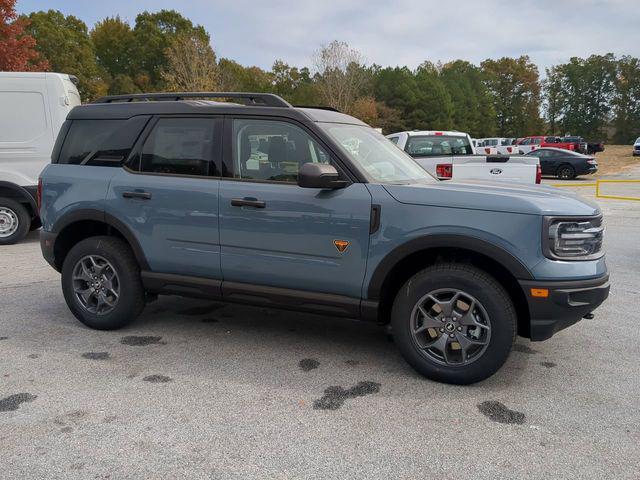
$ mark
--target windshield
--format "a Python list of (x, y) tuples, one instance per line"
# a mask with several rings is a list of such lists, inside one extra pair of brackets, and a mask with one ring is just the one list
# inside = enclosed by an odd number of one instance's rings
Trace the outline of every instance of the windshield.
[(425, 171), (400, 149), (371, 127), (356, 125), (329, 123), (317, 123), (320, 127), (334, 139), (353, 163), (359, 166), (367, 175), (371, 181), (378, 183), (406, 183), (425, 182), (434, 183), (438, 181)]
[(470, 155), (474, 153), (473, 149), (467, 137), (463, 136), (431, 135), (426, 135), (422, 136), (413, 136), (409, 137), (406, 148), (407, 153), (413, 157), (443, 156), (444, 155)]

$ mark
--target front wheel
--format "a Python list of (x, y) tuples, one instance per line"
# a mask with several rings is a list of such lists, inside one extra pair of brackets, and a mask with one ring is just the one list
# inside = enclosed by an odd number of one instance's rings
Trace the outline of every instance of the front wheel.
[(516, 336), (517, 319), (513, 303), (503, 287), (484, 271), (467, 264), (443, 263), (426, 268), (409, 279), (398, 293), (393, 305), (391, 321), (395, 340), (403, 356), (412, 367), (426, 377), (438, 381), (455, 384), (471, 384), (487, 378), (496, 372), (504, 363), (508, 357)]
[(104, 236), (87, 238), (73, 247), (66, 257), (63, 266), (61, 279), (63, 292), (67, 305), (75, 316), (83, 323), (92, 328), (102, 330), (111, 330), (125, 326), (139, 316), (145, 305), (143, 288), (140, 277), (139, 267), (133, 254), (127, 244), (119, 238)]

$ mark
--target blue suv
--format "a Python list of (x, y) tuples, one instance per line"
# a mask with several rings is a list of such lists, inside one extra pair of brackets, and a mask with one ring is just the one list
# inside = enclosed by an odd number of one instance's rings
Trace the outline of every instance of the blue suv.
[(109, 97), (72, 109), (59, 135), (49, 165), (43, 170), (38, 188), (42, 223), (41, 244), (44, 257), (62, 276), (62, 289), (69, 308), (82, 323), (96, 329), (117, 329), (134, 320), (157, 294), (182, 295), (356, 318), (388, 325), (404, 358), (427, 378), (464, 385), (487, 378), (504, 365), (517, 334), (539, 342), (588, 315), (609, 296), (608, 275), (604, 257), (602, 216), (598, 207), (574, 195), (550, 188), (512, 184), (438, 182), (373, 128), (352, 117), (326, 108), (296, 108), (273, 94), (217, 93), (149, 94)]

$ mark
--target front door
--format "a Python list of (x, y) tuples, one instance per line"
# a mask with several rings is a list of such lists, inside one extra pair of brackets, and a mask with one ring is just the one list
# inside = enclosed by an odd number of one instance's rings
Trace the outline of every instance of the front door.
[(228, 178), (222, 178), (220, 185), (220, 235), (222, 270), (224, 279), (223, 290), (233, 284), (244, 284), (247, 291), (259, 286), (276, 287), (290, 290), (292, 294), (307, 292), (334, 294), (359, 299), (365, 271), (369, 241), (371, 196), (363, 183), (352, 183), (344, 189), (330, 190), (302, 188), (297, 185), (297, 173), (300, 166), (308, 162), (335, 163), (325, 148), (301, 125), (278, 120), (237, 118), (227, 120), (233, 124), (227, 130), (231, 136), (231, 146), (227, 163), (232, 165)]
[(129, 168), (120, 170), (112, 179), (106, 203), (106, 212), (124, 222), (142, 248), (152, 272), (221, 279), (218, 221), (219, 159), (221, 151), (221, 136), (222, 118), (205, 117), (165, 117), (157, 119), (146, 138), (140, 139), (139, 151), (130, 161)]

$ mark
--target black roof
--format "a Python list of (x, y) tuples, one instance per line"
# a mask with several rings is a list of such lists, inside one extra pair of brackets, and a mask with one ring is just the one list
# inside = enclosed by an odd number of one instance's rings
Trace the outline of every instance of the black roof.
[[(208, 114), (251, 115), (285, 117), (301, 121), (326, 122), (366, 125), (358, 119), (333, 110), (320, 107), (294, 107), (277, 95), (260, 93), (211, 92), (136, 94), (104, 97), (93, 103), (78, 106), (71, 110), (67, 118), (71, 120), (80, 119), (126, 119), (139, 115)], [(239, 100), (243, 103), (233, 103), (208, 100), (210, 98), (227, 98)]]

